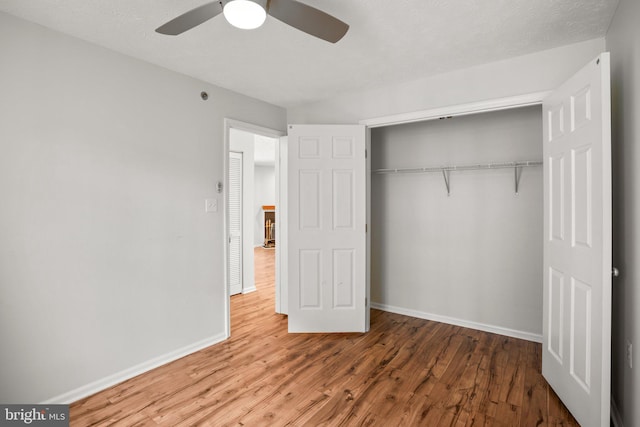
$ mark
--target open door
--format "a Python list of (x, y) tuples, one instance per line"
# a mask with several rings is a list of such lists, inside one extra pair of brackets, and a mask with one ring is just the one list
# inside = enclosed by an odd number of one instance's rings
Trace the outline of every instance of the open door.
[(289, 332), (365, 332), (369, 327), (366, 266), (367, 260), (366, 217), (367, 213), (366, 180), (366, 128), (361, 125), (290, 125), (288, 131), (288, 290)]
[(557, 89), (543, 102), (544, 208), (544, 239), (543, 344), (542, 371), (544, 376), (567, 407), (582, 426), (609, 426), (610, 405), (611, 290), (611, 150), (609, 53), (603, 53)]

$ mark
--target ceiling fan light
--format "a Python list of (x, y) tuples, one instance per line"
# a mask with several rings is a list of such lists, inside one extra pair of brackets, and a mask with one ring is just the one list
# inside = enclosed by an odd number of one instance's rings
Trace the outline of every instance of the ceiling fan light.
[(264, 22), (266, 18), (266, 11), (261, 5), (251, 0), (232, 0), (224, 5), (223, 14), (228, 22), (235, 27), (242, 29), (254, 29), (260, 27)]

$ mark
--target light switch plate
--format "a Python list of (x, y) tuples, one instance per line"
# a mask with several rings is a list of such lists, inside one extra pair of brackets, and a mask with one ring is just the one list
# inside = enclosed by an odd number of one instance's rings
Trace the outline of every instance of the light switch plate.
[(209, 213), (212, 212), (217, 212), (218, 210), (218, 203), (217, 198), (207, 198), (209, 199), (205, 199), (205, 212)]

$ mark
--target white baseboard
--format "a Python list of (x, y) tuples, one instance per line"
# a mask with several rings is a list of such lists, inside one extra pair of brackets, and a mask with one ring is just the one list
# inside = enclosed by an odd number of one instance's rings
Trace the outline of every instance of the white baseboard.
[(106, 377), (49, 399), (44, 401), (40, 404), (68, 404), (89, 396), (129, 379), (163, 365), (220, 342), (228, 338), (226, 334), (222, 333), (215, 336), (210, 337), (157, 357)]
[(373, 302), (371, 302), (371, 307), (377, 309), (398, 314), (455, 325), (497, 334), (540, 343), (542, 342), (542, 336), (538, 334), (491, 325), (430, 313), (404, 308)]
[(242, 290), (242, 294), (246, 294), (257, 291), (257, 288), (254, 286), (251, 287), (246, 289), (244, 289)]
[(613, 396), (611, 396), (610, 414), (611, 422), (614, 427), (624, 427), (623, 421), (616, 404), (614, 398), (613, 400)]

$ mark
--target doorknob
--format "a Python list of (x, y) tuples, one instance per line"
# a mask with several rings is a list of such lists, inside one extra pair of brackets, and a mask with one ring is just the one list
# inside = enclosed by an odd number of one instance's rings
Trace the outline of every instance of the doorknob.
[(619, 277), (619, 273), (620, 274), (618, 269), (614, 267), (612, 269), (612, 276), (615, 277)]

